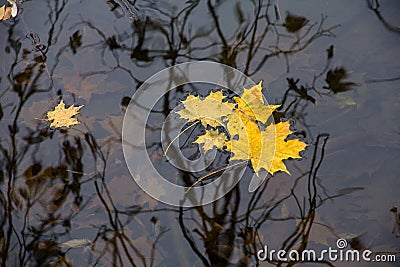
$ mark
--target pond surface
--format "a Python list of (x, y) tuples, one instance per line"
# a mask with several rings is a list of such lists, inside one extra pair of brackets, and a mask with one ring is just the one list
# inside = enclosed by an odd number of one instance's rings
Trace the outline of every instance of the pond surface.
[[(0, 23), (0, 257), (2, 266), (290, 266), (366, 266), (366, 262), (341, 262), (325, 258), (316, 262), (286, 262), (276, 259), (260, 261), (256, 252), (263, 248), (293, 250), (338, 248), (336, 242), (340, 237), (348, 242), (348, 249), (373, 251), (373, 255), (395, 255), (397, 262), (371, 263), (367, 266), (400, 266), (400, 196), (400, 120), (398, 116), (400, 101), (400, 3), (396, 1), (260, 1), (147, 1), (125, 0), (91, 1), (63, 0), (17, 1), (18, 15)], [(281, 172), (267, 178), (265, 183), (252, 194), (247, 190), (253, 171), (249, 165), (244, 177), (230, 193), (212, 204), (194, 208), (182, 208), (166, 205), (150, 197), (133, 181), (122, 152), (122, 122), (130, 98), (148, 78), (167, 67), (199, 60), (222, 63), (238, 69), (255, 81), (263, 80), (264, 94), (269, 103), (283, 105), (274, 115), (275, 120), (291, 120), (294, 134), (309, 144), (301, 160), (284, 161), (291, 175)], [(187, 87), (170, 92), (154, 109), (146, 133), (148, 152), (159, 171), (167, 171), (177, 183), (193, 182), (196, 177), (172, 168), (162, 157), (160, 122), (194, 89)], [(62, 98), (68, 107), (83, 105), (77, 117), (81, 124), (55, 130), (46, 119), (46, 112), (55, 108)], [(185, 142), (192, 154), (199, 153), (196, 144)], [(201, 128), (185, 136), (191, 142)], [(207, 88), (200, 85), (199, 94), (207, 94)], [(215, 164), (210, 172), (224, 166)], [(2, 0), (0, 6), (11, 4)]]

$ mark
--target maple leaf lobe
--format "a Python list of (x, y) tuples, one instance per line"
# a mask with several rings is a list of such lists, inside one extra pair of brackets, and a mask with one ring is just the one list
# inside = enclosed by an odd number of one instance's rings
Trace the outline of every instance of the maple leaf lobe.
[(189, 121), (189, 122), (200, 121), (205, 128), (208, 124), (212, 127), (222, 126), (223, 124), (222, 118), (231, 111), (234, 106), (234, 104), (222, 101), (224, 97), (221, 91), (211, 92), (208, 96), (201, 100), (199, 96), (189, 95), (182, 103), (185, 108), (175, 113), (180, 114), (180, 117)]
[(200, 145), (205, 153), (211, 150), (215, 147), (222, 150), (225, 145), (227, 141), (227, 137), (224, 133), (220, 133), (218, 130), (210, 129), (211, 130), (206, 130), (206, 132), (204, 135), (198, 136), (198, 138), (192, 143), (196, 143)]

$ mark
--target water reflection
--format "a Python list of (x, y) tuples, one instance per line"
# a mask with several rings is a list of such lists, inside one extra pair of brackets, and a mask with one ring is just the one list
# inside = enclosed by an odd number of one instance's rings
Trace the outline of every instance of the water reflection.
[(394, 207), (389, 211), (393, 213), (394, 221), (392, 233), (397, 237), (400, 237), (400, 213), (397, 208), (398, 207)]
[[(307, 154), (308, 159), (294, 165), (293, 177), (270, 177), (254, 194), (248, 195), (246, 178), (225, 197), (211, 205), (189, 209), (177, 208), (161, 205), (146, 195), (130, 181), (121, 152), (121, 122), (133, 88), (138, 88), (146, 78), (165, 67), (192, 60), (209, 60), (240, 68), (247, 76), (256, 77), (273, 59), (282, 59), (285, 63), (277, 68), (279, 73), (290, 72), (291, 59), (325, 37), (332, 37), (337, 25), (327, 25), (324, 15), (318, 22), (289, 12), (282, 20), (278, 1), (269, 1), (225, 3), (221, 1), (188, 1), (184, 4), (179, 3), (140, 1), (106, 1), (107, 8), (65, 0), (52, 0), (38, 3), (44, 19), (20, 15), (12, 24), (0, 27), (7, 44), (1, 46), (4, 69), (1, 76), (0, 109), (1, 128), (0, 159), (0, 245), (2, 266), (71, 266), (75, 265), (166, 266), (260, 266), (256, 253), (264, 244), (288, 250), (325, 246), (340, 234), (318, 217), (318, 210), (328, 202), (359, 190), (347, 190), (331, 194), (319, 178), (318, 173), (324, 161), (326, 145), (331, 134), (316, 132), (308, 120), (308, 115), (319, 101), (329, 101), (331, 95), (349, 91), (357, 87), (345, 66), (333, 67), (334, 46), (326, 46), (326, 54), (315, 52), (318, 58), (324, 58), (319, 69), (310, 77), (286, 74), (287, 87), (279, 96), (280, 109), (274, 114), (274, 120), (291, 119), (296, 122), (296, 135), (304, 136), (311, 145)], [(61, 98), (85, 104), (81, 127), (61, 130), (50, 129), (40, 116)], [(154, 112), (160, 115), (153, 125), (162, 121), (186, 93), (179, 88), (175, 94), (167, 94)], [(155, 155), (162, 155), (159, 137), (160, 127), (146, 130)], [(91, 242), (86, 249), (60, 247), (66, 240), (88, 238)], [(123, 18), (122, 13), (133, 18), (129, 23), (104, 25), (104, 19)], [(352, 237), (352, 247), (360, 249), (365, 246), (359, 237)], [(192, 182), (191, 174), (175, 171), (183, 181)], [(395, 219), (394, 234), (399, 235), (398, 211), (393, 208)], [(296, 262), (269, 261), (274, 265), (293, 266)], [(35, 8), (31, 0), (20, 4), (27, 11)], [(224, 11), (228, 7), (234, 8), (235, 16), (229, 19)], [(369, 6), (386, 25), (378, 10), (379, 6), (376, 0), (376, 7)], [(93, 9), (101, 15), (93, 18), (84, 15)], [(324, 234), (313, 234), (313, 228), (322, 226)], [(38, 20), (42, 25), (37, 34), (33, 24)], [(112, 105), (102, 104), (117, 98)], [(319, 264), (333, 265), (327, 260)], [(82, 15), (70, 19), (76, 12)], [(83, 9), (76, 11), (77, 5)]]
[(396, 33), (400, 33), (400, 28), (397, 24), (397, 26), (387, 20), (384, 15), (383, 16), (380, 9), (381, 5), (379, 0), (367, 0), (367, 4), (369, 9), (373, 11), (379, 20), (385, 27), (387, 29), (392, 32)]

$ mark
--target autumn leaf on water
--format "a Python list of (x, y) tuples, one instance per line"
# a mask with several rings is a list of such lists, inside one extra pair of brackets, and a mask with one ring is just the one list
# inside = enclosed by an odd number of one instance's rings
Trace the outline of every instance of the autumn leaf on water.
[(18, 8), (15, 0), (6, 0), (11, 4), (11, 8), (10, 6), (6, 6), (4, 5), (0, 7), (0, 20), (7, 20), (11, 18), (12, 17), (16, 17), (16, 16), (18, 12)]
[[(290, 174), (283, 161), (290, 158), (301, 158), (300, 153), (308, 145), (298, 139), (286, 139), (293, 133), (290, 129), (290, 125), (289, 121), (266, 124), (273, 112), (280, 105), (267, 105), (264, 101), (262, 93), (262, 82), (248, 89), (244, 89), (243, 94), (233, 99), (236, 104), (224, 101), (226, 97), (222, 96), (222, 92), (213, 92), (203, 99), (190, 95), (182, 102), (184, 109), (178, 112), (181, 118), (188, 120), (190, 122), (200, 121), (206, 129), (205, 134), (197, 137), (197, 139), (193, 142), (199, 144), (205, 153), (215, 147), (221, 150), (226, 150), (232, 153), (230, 160), (236, 160), (249, 161), (257, 175), (262, 168), (269, 171), (272, 175), (278, 171), (282, 171)], [(220, 132), (214, 127), (224, 125), (229, 137), (224, 132)], [(260, 128), (260, 124), (265, 126)]]
[(224, 97), (221, 91), (211, 92), (206, 98), (202, 99), (198, 96), (190, 95), (182, 102), (185, 108), (177, 113), (183, 118), (189, 121), (189, 122), (200, 121), (205, 128), (208, 124), (212, 127), (221, 126), (223, 125), (223, 117), (231, 112), (235, 105), (232, 103), (222, 102)]
[[(273, 174), (278, 171), (282, 171), (290, 174), (285, 165), (283, 160), (291, 158), (293, 159), (297, 158), (301, 158), (300, 153), (307, 145), (307, 144), (298, 139), (285, 140), (292, 132), (290, 129), (290, 125), (289, 120), (285, 122), (280, 122), (275, 125), (275, 151), (272, 163), (269, 170), (270, 173)], [(268, 132), (273, 131), (273, 127), (269, 126), (266, 130), (267, 134), (266, 137), (268, 142)], [(265, 151), (262, 152), (265, 153)]]
[(225, 134), (223, 133), (218, 132), (218, 130), (210, 129), (212, 130), (207, 130), (205, 134), (198, 137), (194, 142), (200, 144), (198, 145), (202, 145), (202, 148), (205, 152), (210, 150), (214, 147), (222, 149), (223, 147), (227, 142), (227, 138)]
[(64, 127), (69, 127), (80, 123), (74, 116), (78, 114), (80, 109), (84, 106), (83, 105), (79, 106), (74, 106), (72, 105), (67, 108), (66, 108), (64, 103), (62, 99), (61, 102), (53, 109), (55, 110), (49, 111), (47, 113), (47, 120), (51, 122), (50, 126), (53, 127), (57, 128)]

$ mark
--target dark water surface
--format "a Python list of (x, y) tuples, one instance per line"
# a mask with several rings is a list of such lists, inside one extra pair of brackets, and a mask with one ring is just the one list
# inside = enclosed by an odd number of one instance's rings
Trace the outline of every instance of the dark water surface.
[[(400, 266), (400, 216), (396, 208), (400, 208), (400, 121), (399, 117), (400, 93), (400, 2), (395, 0), (379, 1), (220, 1), (127, 1), (26, 0), (17, 2), (19, 11), (16, 17), (0, 23), (0, 259), (3, 266), (292, 266), (366, 266), (365, 262), (349, 263), (325, 259), (318, 263), (270, 261), (259, 262), (255, 253), (265, 245), (270, 249), (300, 250), (336, 248), (337, 238), (346, 239), (349, 248), (361, 251), (368, 249), (375, 255), (395, 255), (398, 262), (368, 263), (368, 266)], [(231, 193), (214, 203), (203, 207), (184, 209), (162, 204), (145, 194), (131, 178), (122, 154), (121, 133), (123, 116), (130, 98), (145, 80), (166, 67), (197, 60), (218, 62), (237, 68), (256, 81), (264, 80), (264, 94), (270, 104), (283, 104), (274, 117), (292, 120), (295, 134), (310, 144), (300, 160), (285, 161), (292, 175), (277, 173), (253, 194), (246, 191), (253, 171), (249, 166), (244, 177)], [(149, 154), (161, 171), (166, 164), (160, 144), (160, 124), (191, 88), (183, 88), (166, 96), (152, 115), (146, 135)], [(67, 105), (84, 105), (78, 118), (82, 123), (67, 129), (53, 129), (45, 120), (47, 111), (53, 109), (62, 98)], [(196, 177), (165, 167), (179, 181), (194, 181)], [(72, 240), (72, 248), (59, 245)], [(192, 152), (197, 153), (197, 146), (189, 143)]]

